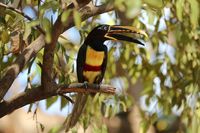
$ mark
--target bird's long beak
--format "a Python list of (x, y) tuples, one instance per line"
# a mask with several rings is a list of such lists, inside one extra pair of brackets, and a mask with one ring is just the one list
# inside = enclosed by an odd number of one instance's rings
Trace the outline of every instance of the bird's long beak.
[[(124, 26), (112, 25), (114, 26), (110, 26), (107, 33), (105, 35), (106, 38), (110, 40), (120, 40), (124, 41), (133, 42), (138, 44), (145, 45), (142, 42), (135, 38), (137, 37), (135, 35), (138, 34), (136, 35), (141, 35), (147, 37), (149, 36), (143, 31), (135, 28), (131, 26)], [(130, 36), (126, 35), (129, 34), (132, 36)], [(134, 34), (134, 35), (133, 37), (132, 34)]]

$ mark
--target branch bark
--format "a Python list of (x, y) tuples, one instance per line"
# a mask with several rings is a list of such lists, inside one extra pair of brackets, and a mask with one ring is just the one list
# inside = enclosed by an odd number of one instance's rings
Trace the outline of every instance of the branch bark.
[[(37, 52), (44, 47), (44, 36), (42, 35), (40, 35), (36, 40), (27, 47), (24, 51), (8, 69), (5, 75), (1, 80), (0, 78), (0, 100), (2, 100), (4, 96), (12, 84), (14, 80), (24, 67), (30, 59), (34, 57)], [(80, 10), (80, 11), (82, 18), (83, 21), (90, 17), (103, 13), (108, 12), (114, 9), (113, 5), (111, 4), (104, 5), (96, 7), (90, 3), (89, 3)], [(68, 20), (68, 21), (63, 28), (65, 28), (61, 31), (60, 31), (61, 33), (74, 25), (74, 21), (72, 16), (70, 16)]]
[(44, 45), (45, 44), (44, 40), (44, 36), (42, 35), (41, 35), (27, 47), (24, 50), (18, 57), (14, 63), (9, 67), (8, 66), (7, 71), (5, 75), (0, 81), (0, 99), (1, 101), (8, 90), (19, 73), (20, 72), (21, 72), (24, 67), (28, 62), (30, 59), (34, 57), (37, 53)]
[(52, 96), (56, 96), (56, 95), (74, 92), (81, 93), (100, 93), (115, 94), (115, 88), (107, 85), (99, 85), (101, 86), (94, 84), (88, 84), (86, 89), (84, 83), (74, 83), (72, 84), (63, 86), (59, 86), (55, 84), (51, 84), (51, 86), (52, 88), (47, 91), (41, 91), (45, 89), (42, 88), (42, 86), (37, 87), (26, 91), (21, 93), (15, 97), (7, 101), (4, 101), (0, 103), (0, 118), (12, 112), (17, 109), (22, 107), (28, 104), (34, 103), (34, 102), (48, 98)]
[[(21, 55), (17, 57), (16, 61), (9, 67), (5, 75), (0, 81), (0, 100), (2, 100), (4, 96), (10, 87), (17, 76), (22, 70), (29, 60), (35, 56), (39, 50), (41, 50), (44, 46), (46, 47), (46, 55), (44, 55), (44, 62), (43, 67), (46, 66), (46, 67), (42, 69), (44, 70), (43, 75), (43, 82), (45, 82), (49, 84), (46, 86), (48, 89), (44, 91), (44, 86), (41, 86), (34, 89), (20, 94), (20, 95), (13, 99), (0, 103), (0, 111), (1, 109), (0, 116), (2, 117), (7, 114), (23, 106), (34, 102), (40, 100), (45, 99), (54, 95), (57, 94), (57, 87), (55, 87), (55, 84), (51, 82), (51, 76), (52, 72), (53, 60), (54, 49), (58, 38), (61, 33), (74, 25), (74, 23), (73, 16), (70, 16), (67, 23), (63, 26), (60, 20), (61, 15), (60, 17), (59, 15), (57, 22), (55, 24), (53, 32), (55, 34), (52, 34), (53, 39), (53, 43), (50, 45), (48, 44), (45, 46), (44, 37), (45, 36), (41, 35), (24, 50)], [(93, 16), (113, 10), (113, 5), (104, 5), (97, 7), (96, 8), (93, 4), (89, 3), (80, 10), (81, 15), (83, 21), (88, 18)], [(78, 92), (80, 91), (83, 92), (82, 90), (78, 89), (73, 90), (66, 90), (65, 94), (67, 91), (71, 92), (71, 91), (75, 92), (75, 90)], [(44, 74), (48, 74), (49, 79), (46, 75)], [(90, 91), (90, 88), (86, 90)], [(48, 57), (49, 59), (50, 56), (50, 63)], [(50, 66), (50, 70), (49, 68), (48, 66)], [(48, 51), (49, 48), (49, 53)]]
[[(53, 27), (52, 34), (52, 40), (50, 44), (45, 45), (43, 60), (42, 73), (42, 84), (44, 89), (47, 88), (49, 89), (49, 83), (52, 82), (52, 71), (53, 66), (54, 52), (59, 35), (66, 30), (74, 25), (74, 19), (73, 15), (70, 15), (68, 19), (68, 23), (63, 25), (63, 24), (61, 21), (61, 15), (58, 16), (58, 18), (55, 23)], [(93, 16), (106, 12), (113, 10), (114, 8), (112, 4), (108, 4), (100, 6), (97, 7), (92, 4), (92, 2), (91, 2), (82, 8), (80, 10), (82, 20), (84, 20), (92, 16)]]

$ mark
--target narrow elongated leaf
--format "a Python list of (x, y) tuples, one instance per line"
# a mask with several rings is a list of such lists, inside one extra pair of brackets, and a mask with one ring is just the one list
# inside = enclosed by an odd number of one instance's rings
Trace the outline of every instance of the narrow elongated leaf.
[(9, 34), (7, 30), (3, 30), (5, 31), (2, 31), (1, 36), (1, 40), (3, 44), (5, 44), (9, 42), (10, 38)]
[(73, 12), (75, 24), (77, 28), (80, 28), (81, 26), (81, 17), (79, 12), (75, 10)]
[(63, 12), (61, 18), (62, 23), (65, 24), (66, 23), (69, 16), (71, 12), (71, 10), (67, 10)]
[(200, 6), (198, 1), (197, 3), (197, 0), (189, 0), (190, 6), (191, 11), (190, 12), (191, 16), (190, 14), (190, 20), (194, 28), (196, 28), (198, 26), (199, 22), (200, 9), (199, 6)]
[(23, 40), (26, 40), (31, 33), (31, 27), (29, 23), (26, 23), (25, 26), (25, 31), (23, 36)]
[(48, 43), (52, 42), (51, 41), (51, 23), (49, 19), (45, 18), (43, 18), (42, 21), (42, 26), (46, 34), (45, 35), (45, 41)]
[(150, 6), (156, 8), (162, 8), (163, 6), (163, 1), (161, 0), (144, 0), (144, 2), (148, 4)]
[(68, 101), (63, 97), (61, 97), (61, 109), (60, 107), (61, 110), (67, 105)]
[(46, 101), (46, 108), (49, 109), (47, 108), (51, 107), (51, 105), (57, 101), (58, 97), (59, 96), (55, 96), (51, 98), (48, 98)]
[(183, 17), (182, 15), (183, 15), (184, 4), (184, 0), (177, 0), (176, 3), (176, 13), (179, 20), (180, 21), (182, 21)]

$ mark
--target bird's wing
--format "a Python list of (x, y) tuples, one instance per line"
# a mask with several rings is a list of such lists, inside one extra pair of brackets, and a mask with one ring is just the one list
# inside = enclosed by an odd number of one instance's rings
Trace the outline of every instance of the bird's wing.
[[(83, 111), (88, 98), (88, 94), (79, 94), (81, 93), (77, 94), (75, 104), (74, 102), (74, 106), (72, 112), (68, 117), (64, 125), (65, 125), (66, 131), (66, 132), (71, 128), (75, 126), (79, 119), (79, 118), (81, 115)], [(82, 45), (79, 50), (78, 52), (77, 61), (77, 72), (78, 82), (84, 82), (83, 69), (83, 65), (84, 67), (86, 53), (87, 47), (87, 45)]]
[(85, 45), (83, 44), (80, 48), (78, 52), (77, 61), (77, 72), (78, 82), (82, 82), (80, 83), (84, 82), (83, 69), (85, 68), (83, 68), (85, 63), (86, 55), (87, 45)]

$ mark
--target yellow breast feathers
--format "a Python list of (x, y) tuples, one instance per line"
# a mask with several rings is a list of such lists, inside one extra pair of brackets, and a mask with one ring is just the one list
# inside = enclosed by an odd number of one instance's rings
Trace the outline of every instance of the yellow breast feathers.
[(88, 47), (86, 53), (86, 64), (93, 66), (98, 66), (102, 65), (104, 57), (104, 51), (102, 51), (100, 52), (95, 50), (90, 47)]

